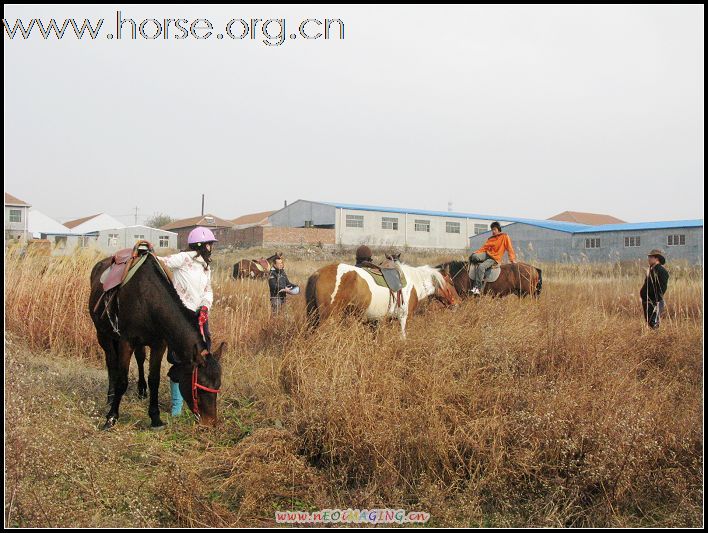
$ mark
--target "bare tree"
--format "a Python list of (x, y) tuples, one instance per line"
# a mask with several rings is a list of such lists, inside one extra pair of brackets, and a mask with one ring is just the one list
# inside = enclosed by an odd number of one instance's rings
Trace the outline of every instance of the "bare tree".
[(153, 216), (145, 220), (145, 225), (149, 227), (159, 228), (172, 222), (176, 220), (168, 215), (161, 213), (155, 213)]

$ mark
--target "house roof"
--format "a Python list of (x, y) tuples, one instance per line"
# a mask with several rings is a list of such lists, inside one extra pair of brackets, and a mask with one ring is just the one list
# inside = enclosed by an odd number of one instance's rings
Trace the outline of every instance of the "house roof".
[(30, 204), (27, 203), (22, 200), (21, 200), (6, 192), (5, 193), (5, 205), (18, 206), (25, 206), (30, 207)]
[(102, 213), (98, 213), (98, 214), (93, 215), (73, 220), (65, 222), (64, 225), (68, 228), (72, 229), (87, 221), (88, 221), (100, 215)]
[(381, 211), (387, 212), (422, 215), (423, 216), (437, 216), (457, 218), (465, 218), (481, 220), (490, 220), (504, 222), (517, 222), (526, 223), (550, 229), (556, 229), (562, 231), (569, 231), (586, 227), (582, 224), (545, 220), (540, 220), (517, 217), (472, 213), (441, 211), (437, 211), (414, 209), (389, 207), (371, 206), (355, 204), (332, 203), (328, 202), (320, 202), (326, 205), (330, 205), (339, 208), (353, 210)]
[(703, 227), (703, 219), (687, 220), (664, 221), (632, 223), (616, 224), (596, 226), (551, 221), (529, 220), (524, 221), (518, 221), (521, 223), (533, 226), (560, 231), (571, 234), (612, 232), (645, 230), (656, 229), (671, 229), (680, 228)]
[(272, 214), (277, 211), (263, 211), (265, 212), (260, 212), (243, 215), (230, 221), (236, 225), (257, 224), (268, 218)]
[(605, 225), (594, 227), (587, 227), (575, 232), (578, 233), (593, 233), (598, 232), (621, 231), (647, 230), (654, 229), (666, 229), (689, 228), (703, 227), (703, 219), (694, 219), (692, 220), (684, 220), (664, 221), (629, 223)]
[[(210, 214), (206, 214), (198, 216), (174, 221), (159, 228), (163, 230), (171, 230), (185, 228), (194, 226), (217, 227), (226, 227), (230, 228), (234, 226), (233, 222)], [(208, 222), (205, 220), (209, 217), (213, 219), (213, 222)]]
[(55, 235), (70, 235), (72, 234), (71, 230), (62, 224), (36, 209), (31, 209), (28, 214), (27, 230), (33, 234), (37, 233)]
[(615, 224), (624, 223), (626, 222), (610, 215), (582, 212), (570, 211), (565, 211), (547, 219), (550, 220), (584, 224), (595, 226), (609, 224)]

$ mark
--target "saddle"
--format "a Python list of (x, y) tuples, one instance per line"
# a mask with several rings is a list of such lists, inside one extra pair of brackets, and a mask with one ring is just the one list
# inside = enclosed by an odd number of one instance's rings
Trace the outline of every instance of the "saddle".
[[(487, 270), (483, 279), (484, 283), (491, 282), (495, 282), (499, 278), (501, 271), (501, 266), (497, 264), (497, 265)], [(470, 263), (469, 270), (469, 275), (470, 279), (474, 280), (475, 276), (478, 266), (478, 264), (474, 263)]]
[(139, 267), (138, 262), (143, 263), (147, 254), (153, 252), (153, 246), (147, 241), (138, 241), (133, 249), (128, 248), (120, 250), (113, 255), (111, 264), (102, 274), (100, 278), (104, 292), (106, 292), (118, 286), (127, 282), (128, 275), (131, 270), (136, 271)]
[(261, 272), (267, 272), (270, 270), (271, 266), (269, 262), (265, 259), (264, 258), (261, 258), (257, 259), (252, 259), (251, 261), (255, 264), (257, 269)]
[(379, 265), (369, 262), (364, 262), (358, 265), (368, 272), (372, 277), (377, 285), (387, 288), (396, 293), (406, 286), (407, 282), (402, 271), (394, 261), (386, 260)]

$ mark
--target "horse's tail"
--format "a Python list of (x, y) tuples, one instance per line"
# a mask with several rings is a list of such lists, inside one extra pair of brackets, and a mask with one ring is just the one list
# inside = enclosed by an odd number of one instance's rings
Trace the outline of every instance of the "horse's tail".
[(538, 268), (536, 268), (536, 270), (538, 274), (538, 280), (536, 286), (534, 295), (538, 297), (540, 295), (542, 288), (542, 270)]
[(240, 266), (240, 262), (236, 263), (235, 263), (233, 267), (233, 278), (238, 279), (239, 277)]
[(306, 304), (306, 312), (308, 324), (311, 329), (317, 326), (320, 318), (317, 300), (317, 283), (319, 279), (319, 272), (315, 271), (308, 279), (305, 292)]

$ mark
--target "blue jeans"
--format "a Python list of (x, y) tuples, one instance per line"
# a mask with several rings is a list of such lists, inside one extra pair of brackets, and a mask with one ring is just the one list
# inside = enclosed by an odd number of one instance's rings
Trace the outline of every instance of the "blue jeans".
[(477, 264), (477, 268), (473, 282), (473, 287), (481, 288), (483, 283), (484, 277), (488, 269), (494, 267), (498, 263), (485, 252), (481, 253), (475, 253), (470, 256), (470, 262)]

